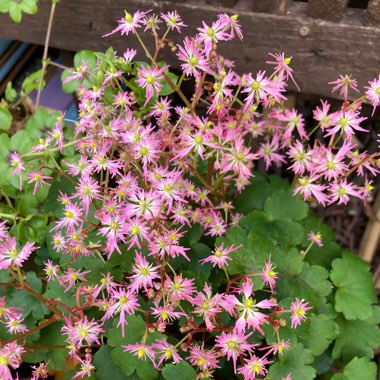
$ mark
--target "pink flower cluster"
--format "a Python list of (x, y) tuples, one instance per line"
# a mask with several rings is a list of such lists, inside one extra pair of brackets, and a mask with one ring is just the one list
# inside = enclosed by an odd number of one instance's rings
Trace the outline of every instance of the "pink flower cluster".
[[(233, 370), (247, 380), (265, 377), (273, 357), (289, 347), (289, 342), (280, 339), (274, 344), (258, 349), (252, 337), (254, 331), (264, 335), (264, 325), (271, 325), (278, 332), (281, 316), (290, 314), (290, 326), (295, 329), (306, 317), (308, 302), (297, 299), (285, 311), (273, 296), (279, 276), (269, 257), (261, 272), (229, 278), (228, 266), (239, 247), (218, 245), (210, 255), (199, 260), (202, 265), (211, 264), (214, 269), (226, 274), (227, 286), (223, 292), (214, 292), (209, 282), (198, 288), (195, 281), (172, 267), (173, 259), (195, 262), (189, 248), (183, 245), (182, 239), (193, 224), (199, 224), (204, 234), (213, 237), (223, 236), (228, 228), (237, 224), (240, 216), (228, 200), (250, 183), (255, 165), (261, 159), (267, 171), (274, 165), (288, 165), (297, 178), (295, 191), (307, 199), (316, 199), (320, 204), (347, 203), (350, 197), (366, 198), (372, 188), (370, 177), (378, 173), (376, 156), (359, 150), (355, 138), (357, 132), (367, 132), (361, 125), (365, 118), (360, 115), (361, 101), (348, 102), (348, 89), (356, 89), (354, 80), (344, 76), (334, 83), (346, 99), (341, 109), (332, 111), (326, 101), (314, 111), (314, 118), (323, 137), (312, 140), (303, 116), (295, 109), (284, 109), (287, 80), (295, 81), (289, 59), (282, 54), (271, 54), (271, 72), (262, 71), (240, 75), (233, 70), (234, 63), (216, 53), (219, 42), (243, 37), (237, 16), (222, 15), (212, 24), (203, 23), (194, 37), (185, 36), (182, 44), (175, 47), (183, 74), (178, 83), (170, 79), (168, 66), (157, 65), (158, 51), (167, 43), (169, 32), (181, 32), (186, 25), (176, 11), (154, 16), (151, 12), (126, 13), (112, 33), (135, 34), (150, 59), (149, 65), (137, 66), (133, 61), (136, 51), (130, 50), (114, 60), (129, 67), (127, 74), (109, 64), (100, 86), (78, 89), (80, 118), (74, 130), (77, 158), (66, 163), (62, 173), (75, 184), (75, 193), (61, 193), (59, 199), (64, 211), (52, 229), (54, 250), (70, 257), (64, 263), (45, 262), (46, 281), (55, 281), (76, 296), (77, 305), (64, 320), (62, 331), (66, 338), (70, 355), (81, 364), (75, 378), (87, 377), (94, 370), (90, 347), (101, 345), (106, 321), (115, 319), (123, 337), (130, 316), (141, 312), (146, 322), (146, 333), (142, 341), (123, 348), (143, 360), (149, 359), (159, 371), (165, 363), (186, 360), (196, 368), (198, 378), (211, 378), (222, 357), (232, 362)], [(73, 263), (80, 256), (100, 257), (103, 261), (115, 259), (114, 255), (135, 256), (131, 271), (116, 282), (112, 273), (106, 272), (98, 283), (89, 285), (89, 270), (77, 269)], [(0, 226), (0, 268), (19, 268), (36, 247), (30, 242), (18, 250), (15, 238), (9, 237), (3, 222)], [(54, 130), (33, 149), (31, 154), (65, 150), (62, 129), (64, 115), (60, 115)], [(145, 337), (152, 331), (164, 332), (173, 324), (179, 325), (182, 338), (176, 346), (162, 338), (148, 345)], [(27, 172), (29, 183), (34, 184), (34, 193), (51, 179), (45, 168)], [(65, 81), (94, 77), (101, 69), (100, 61), (92, 73), (85, 61)], [(9, 354), (5, 347), (0, 354), (0, 369), (19, 366), (20, 354)], [(4, 300), (1, 310), (15, 332), (23, 331), (21, 316), (15, 323), (15, 308), (5, 308)], [(138, 32), (143, 27), (156, 38), (156, 53), (149, 53)], [(379, 103), (378, 83), (376, 79), (368, 85), (366, 96), (375, 108)], [(183, 104), (174, 106), (171, 98), (159, 96), (165, 82), (176, 91)], [(27, 165), (15, 151), (10, 163), (14, 173), (21, 177)], [(195, 78), (193, 97), (188, 100), (179, 86), (187, 78)], [(255, 277), (261, 277), (270, 296), (256, 300)], [(199, 342), (200, 333), (215, 333), (214, 348)], [(90, 319), (83, 313), (94, 306), (103, 314), (99, 320)], [(132, 91), (129, 80), (133, 80), (145, 94), (143, 101)], [(222, 312), (230, 317), (231, 323), (225, 327), (220, 320)], [(161, 24), (167, 25), (163, 39), (157, 38)], [(349, 178), (353, 173), (363, 180), (357, 185)], [(310, 239), (320, 245), (320, 236), (312, 235)], [(204, 112), (199, 112), (199, 104), (203, 104)]]

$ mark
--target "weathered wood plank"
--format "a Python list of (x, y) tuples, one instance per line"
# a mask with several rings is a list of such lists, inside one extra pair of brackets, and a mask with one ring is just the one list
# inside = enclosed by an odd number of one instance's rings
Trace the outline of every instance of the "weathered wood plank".
[(377, 250), (380, 237), (380, 193), (378, 193), (375, 201), (373, 207), (373, 214), (368, 223), (361, 241), (359, 252), (359, 256), (364, 260), (368, 262), (372, 262)]
[(366, 20), (365, 20), (368, 25), (372, 25), (380, 27), (380, 0), (370, 0), (368, 4), (367, 11)]
[(323, 19), (330, 21), (340, 21), (343, 17), (346, 8), (349, 0), (309, 0), (308, 5), (308, 10), (307, 15), (313, 18)]
[[(328, 82), (335, 80), (339, 74), (352, 74), (362, 86), (380, 73), (380, 29), (362, 26), (359, 16), (355, 17), (355, 9), (350, 14), (349, 24), (345, 25), (313, 19), (306, 17), (306, 4), (302, 6), (292, 7), (286, 16), (272, 15), (263, 13), (243, 12), (239, 17), (244, 33), (244, 41), (235, 40), (221, 45), (221, 53), (227, 57), (235, 60), (239, 72), (251, 72), (267, 68), (268, 52), (285, 52), (286, 56), (293, 56), (292, 65), (297, 82), (305, 93), (316, 94), (324, 96), (330, 94), (331, 88)], [(217, 9), (211, 6), (197, 6), (186, 3), (169, 4), (165, 2), (131, 0), (127, 3), (123, 0), (81, 0), (79, 7), (77, 0), (65, 0), (58, 4), (51, 40), (51, 46), (72, 50), (91, 49), (102, 52), (111, 45), (121, 54), (128, 48), (137, 48), (138, 44), (134, 36), (123, 37), (116, 35), (106, 38), (100, 37), (113, 29), (117, 25), (116, 20), (123, 16), (125, 7), (131, 12), (141, 9), (152, 9), (155, 13), (177, 9), (189, 26), (189, 32), (194, 33), (202, 20), (210, 23), (221, 12), (231, 12), (226, 9)], [(36, 16), (25, 15), (21, 26), (11, 22), (6, 14), (0, 14), (0, 37), (42, 44), (44, 40), (49, 10), (50, 0), (40, 0), (40, 9)], [(171, 63), (176, 62), (175, 56), (168, 47), (163, 49), (161, 57)], [(183, 34), (176, 36), (176, 41), (181, 41)]]
[(265, 12), (275, 14), (285, 14), (288, 8), (291, 4), (291, 0), (253, 0), (253, 5), (252, 10), (255, 12)]

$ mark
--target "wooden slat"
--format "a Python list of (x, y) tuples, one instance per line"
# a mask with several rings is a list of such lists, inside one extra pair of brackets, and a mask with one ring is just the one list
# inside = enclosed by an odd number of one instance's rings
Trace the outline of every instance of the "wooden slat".
[(372, 262), (378, 246), (380, 238), (380, 192), (378, 192), (376, 199), (373, 206), (373, 214), (368, 223), (360, 245), (359, 256), (364, 260), (368, 262)]
[(275, 14), (285, 14), (288, 8), (291, 4), (291, 0), (253, 0), (253, 6), (252, 8), (254, 12), (263, 12)]
[(308, 5), (308, 10), (307, 14), (311, 17), (330, 21), (334, 21), (336, 22), (341, 20), (345, 12), (348, 2), (348, 0), (309, 0)]
[[(294, 4), (286, 16), (273, 15), (264, 13), (242, 12), (239, 16), (239, 22), (243, 27), (244, 41), (235, 40), (221, 44), (220, 52), (227, 58), (235, 60), (238, 72), (252, 72), (269, 67), (264, 63), (269, 59), (268, 52), (285, 52), (286, 56), (293, 56), (292, 65), (295, 77), (303, 92), (323, 96), (331, 95), (331, 86), (327, 83), (335, 80), (339, 74), (351, 74), (362, 85), (366, 85), (368, 80), (378, 76), (380, 64), (380, 29), (363, 27), (361, 23), (361, 10), (356, 14), (354, 9), (350, 13), (349, 25), (344, 25), (311, 19), (305, 16), (306, 4)], [(81, 0), (79, 7), (77, 0), (66, 0), (58, 3), (57, 10), (51, 37), (51, 46), (71, 50), (90, 49), (103, 52), (111, 45), (120, 55), (128, 48), (139, 48), (137, 40), (133, 35), (122, 37), (116, 34), (107, 38), (100, 37), (115, 28), (117, 24), (116, 20), (123, 17), (125, 7), (130, 12), (143, 9), (151, 9), (156, 13), (176, 9), (183, 17), (185, 22), (189, 27), (186, 33), (194, 33), (204, 19), (208, 24), (216, 19), (219, 12), (231, 12), (226, 9), (216, 9), (210, 6), (197, 6), (186, 3), (169, 4), (165, 2), (133, 0)], [(42, 44), (44, 40), (51, 0), (40, 0), (38, 13), (34, 16), (24, 15), (22, 25), (14, 24), (6, 14), (0, 14), (0, 37), (23, 40), (29, 42)], [(179, 65), (176, 57), (167, 46), (160, 57), (169, 63)], [(176, 42), (180, 42), (184, 35), (170, 34)], [(153, 41), (147, 38), (149, 48), (153, 49)], [(302, 27), (307, 33), (299, 34)], [(145, 58), (141, 53), (138, 59)]]
[(370, 0), (368, 4), (366, 22), (367, 24), (376, 26), (380, 27), (380, 0)]

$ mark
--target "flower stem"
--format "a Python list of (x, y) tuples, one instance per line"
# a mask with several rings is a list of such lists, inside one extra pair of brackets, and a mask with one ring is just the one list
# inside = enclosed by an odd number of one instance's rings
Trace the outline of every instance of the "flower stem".
[(48, 63), (48, 50), (49, 46), (50, 38), (53, 22), (54, 15), (56, 6), (56, 1), (53, 1), (52, 4), (49, 18), (47, 31), (44, 45), (44, 49), (42, 63), (42, 67), (40, 79), (38, 89), (36, 103), (36, 109), (40, 108), (39, 107), (43, 81)]

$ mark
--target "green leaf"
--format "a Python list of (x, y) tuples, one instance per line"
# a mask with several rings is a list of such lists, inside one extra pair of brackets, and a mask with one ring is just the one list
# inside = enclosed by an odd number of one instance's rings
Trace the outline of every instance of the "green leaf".
[(0, 107), (0, 130), (8, 131), (11, 126), (13, 117), (9, 110), (3, 107)]
[(372, 281), (369, 265), (356, 256), (348, 252), (344, 252), (342, 259), (335, 259), (332, 264), (331, 279), (334, 285), (338, 288), (335, 295), (335, 307), (338, 312), (342, 312), (347, 319), (368, 319), (372, 314), (372, 305), (377, 301)]
[(102, 347), (95, 353), (94, 358), (94, 364), (96, 368), (95, 375), (96, 380), (110, 380), (110, 376), (112, 376), (112, 380), (125, 380), (125, 376), (119, 368), (114, 363), (111, 358), (111, 354), (112, 348), (107, 345)]
[(229, 247), (232, 245), (236, 247), (242, 245), (238, 250), (234, 251), (231, 255), (232, 260), (230, 262), (228, 268), (229, 274), (234, 274), (253, 273), (260, 272), (264, 264), (265, 260), (267, 260), (275, 248), (273, 244), (269, 239), (259, 232), (253, 230), (247, 235), (243, 229), (239, 227), (233, 227), (227, 231), (226, 236), (217, 240), (217, 244), (224, 242), (224, 247)]
[(3, 13), (7, 13), (9, 12), (10, 0), (0, 0), (0, 12)]
[(5, 99), (9, 102), (13, 102), (17, 96), (17, 92), (13, 89), (12, 83), (10, 80), (7, 84), (5, 91)]
[(29, 133), (31, 137), (37, 140), (40, 136), (42, 130), (53, 129), (58, 116), (58, 112), (49, 112), (44, 108), (39, 108), (28, 120), (26, 123), (25, 128)]
[(268, 215), (271, 220), (289, 220), (298, 221), (304, 219), (307, 215), (308, 211), (308, 207), (306, 203), (298, 196), (293, 195), (292, 190), (285, 190), (281, 189), (274, 192), (267, 198), (264, 204), (264, 210)]
[(196, 379), (196, 375), (195, 371), (191, 366), (190, 364), (184, 361), (182, 361), (175, 365), (173, 364), (167, 364), (164, 368), (162, 372), (164, 379), (169, 380), (194, 380)]
[(318, 308), (324, 304), (326, 297), (331, 291), (331, 284), (328, 280), (328, 271), (322, 267), (314, 265), (311, 266), (307, 263), (305, 263), (302, 271), (298, 276), (286, 275), (280, 276), (276, 289), (279, 297), (284, 298), (289, 297), (296, 298), (294, 297), (303, 298), (309, 302), (314, 308)]
[(11, 18), (15, 23), (20, 23), (22, 19), (22, 14), (21, 5), (13, 1), (9, 3), (9, 11), (8, 11)]
[(54, 280), (49, 281), (47, 286), (47, 290), (45, 291), (44, 296), (46, 298), (53, 299), (62, 302), (68, 306), (70, 307), (74, 307), (76, 305), (76, 301), (74, 296), (73, 295), (70, 291), (65, 292), (65, 290), (56, 279), (52, 279)]
[[(31, 294), (25, 290), (21, 290), (13, 289), (9, 298), (9, 306), (18, 307), (22, 307), (23, 316), (26, 317), (31, 313), (37, 320), (41, 319), (49, 312), (48, 308)], [(26, 280), (29, 284), (36, 292), (40, 293), (42, 288), (42, 284), (40, 280), (34, 272), (27, 272)]]
[(265, 199), (275, 190), (266, 180), (247, 186), (239, 196), (234, 200), (234, 204), (237, 212), (247, 214), (252, 211), (257, 210), (263, 209)]
[[(22, 90), (27, 94), (28, 94), (35, 90), (38, 90), (42, 73), (41, 69), (37, 71), (26, 77), (22, 84)], [(44, 79), (42, 82), (42, 89), (46, 86), (46, 82)]]
[(270, 368), (268, 374), (268, 378), (279, 379), (286, 377), (290, 372), (292, 375), (292, 380), (311, 380), (315, 378), (316, 372), (314, 368), (309, 365), (313, 362), (313, 355), (309, 349), (305, 349), (303, 345), (300, 343), (293, 347), (288, 350), (284, 351)]
[(373, 321), (373, 317), (366, 320), (346, 320), (341, 315), (336, 321), (339, 326), (339, 334), (337, 337), (332, 353), (332, 357), (335, 359), (343, 358), (344, 361), (348, 361), (356, 356), (360, 357), (365, 356), (372, 358), (374, 355), (373, 349), (380, 346), (380, 331), (377, 325), (378, 321)]
[[(66, 346), (67, 344), (65, 337), (61, 332), (61, 329), (63, 325), (61, 322), (56, 322), (44, 328), (39, 340), (33, 344), (37, 347), (40, 346)], [(49, 368), (52, 370), (62, 370), (66, 369), (67, 365), (66, 366), (67, 348), (55, 348), (48, 351), (44, 359), (44, 361), (49, 363)]]
[(10, 140), (9, 136), (5, 133), (0, 133), (0, 161), (4, 161), (5, 162), (8, 155), (9, 155), (10, 145)]
[(77, 52), (74, 57), (74, 65), (75, 69), (82, 65), (85, 61), (88, 65), (88, 69), (91, 70), (95, 68), (96, 64), (96, 56), (94, 52), (89, 50), (83, 50), (78, 52)]
[(273, 262), (276, 267), (276, 271), (280, 273), (280, 277), (285, 274), (293, 275), (294, 276), (299, 275), (302, 271), (304, 266), (303, 255), (299, 253), (299, 251), (294, 247), (288, 250), (284, 250), (279, 248), (275, 249), (271, 257)]
[(336, 322), (335, 322), (325, 315), (323, 314), (317, 315), (313, 314), (310, 319), (309, 335), (305, 343), (305, 346), (310, 349), (314, 356), (319, 356), (327, 349), (331, 342), (335, 339), (339, 332), (339, 328)]
[[(164, 79), (160, 82), (164, 85), (163, 86), (160, 91), (159, 96), (166, 96), (172, 94), (174, 91), (169, 84), (166, 79)], [(173, 73), (167, 71), (165, 72), (168, 78), (176, 85), (178, 81), (178, 76)]]
[(361, 358), (355, 357), (345, 366), (343, 372), (343, 377), (339, 374), (334, 375), (330, 380), (356, 380), (360, 379), (371, 380), (375, 380), (377, 373), (377, 367), (374, 362), (370, 362), (368, 358), (365, 357)]
[[(144, 335), (145, 331), (145, 323), (143, 319), (139, 316), (133, 315), (129, 315), (125, 317), (128, 324), (124, 328), (125, 332), (123, 338), (122, 335), (121, 327), (116, 328), (112, 328), (107, 332), (108, 344), (113, 347), (130, 344), (134, 344), (140, 341)], [(118, 316), (115, 316), (116, 325), (118, 321)]]
[(37, 0), (22, 0), (21, 5), (22, 11), (28, 14), (36, 14), (37, 10), (38, 10), (37, 5)]
[(21, 154), (28, 153), (33, 146), (34, 145), (32, 140), (31, 140), (29, 132), (25, 130), (21, 130), (16, 133), (11, 137), (10, 142), (10, 150), (12, 151), (14, 150)]
[(122, 347), (117, 347), (112, 350), (110, 355), (111, 357), (112, 362), (116, 365), (125, 376), (128, 376), (132, 374), (140, 363), (139, 364), (139, 359), (128, 353), (124, 351)]
[(126, 376), (130, 376), (136, 370), (138, 375), (141, 380), (153, 380), (157, 378), (159, 374), (157, 370), (149, 359), (143, 360), (138, 359), (137, 357), (130, 353), (124, 352), (123, 347), (117, 347), (111, 351), (111, 357), (113, 362), (118, 366), (122, 373)]

